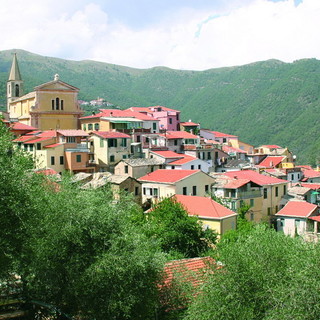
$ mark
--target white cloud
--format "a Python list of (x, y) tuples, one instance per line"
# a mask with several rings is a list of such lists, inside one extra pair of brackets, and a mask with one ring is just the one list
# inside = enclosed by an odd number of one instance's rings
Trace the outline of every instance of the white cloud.
[[(157, 24), (137, 30), (119, 22), (115, 24), (109, 18), (113, 12), (104, 12), (101, 6), (85, 1), (68, 0), (67, 7), (52, 0), (25, 2), (21, 0), (11, 1), (3, 0), (6, 5), (0, 7), (0, 31), (2, 35), (1, 49), (21, 48), (32, 52), (69, 59), (91, 59), (142, 68), (160, 65), (184, 69), (203, 69), (243, 64), (273, 58), (288, 62), (298, 59), (313, 57), (320, 58), (320, 45), (317, 40), (318, 32), (318, 18), (320, 14), (320, 0), (305, 0), (296, 7), (293, 0), (274, 2), (263, 0), (236, 1), (236, 7), (229, 7), (206, 11), (188, 8), (184, 8), (167, 18), (157, 20)], [(17, 13), (17, 7), (22, 11)], [(17, 14), (14, 19), (12, 13)]]

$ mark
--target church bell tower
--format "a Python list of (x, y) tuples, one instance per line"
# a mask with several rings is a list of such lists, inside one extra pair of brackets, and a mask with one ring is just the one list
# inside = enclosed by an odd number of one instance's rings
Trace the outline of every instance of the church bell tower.
[(13, 59), (12, 63), (9, 77), (7, 83), (7, 111), (10, 112), (10, 103), (23, 95), (23, 81), (21, 77), (21, 76), (17, 59), (16, 53), (14, 53)]

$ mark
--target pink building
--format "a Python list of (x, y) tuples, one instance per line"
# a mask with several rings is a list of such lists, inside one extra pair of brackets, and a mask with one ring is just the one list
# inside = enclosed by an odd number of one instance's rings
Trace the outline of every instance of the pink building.
[(164, 130), (174, 131), (178, 131), (180, 128), (180, 111), (161, 106), (155, 106), (151, 107), (145, 107), (147, 108), (139, 107), (132, 107), (126, 110), (135, 111), (146, 114), (160, 121), (159, 125), (160, 131), (166, 131)]

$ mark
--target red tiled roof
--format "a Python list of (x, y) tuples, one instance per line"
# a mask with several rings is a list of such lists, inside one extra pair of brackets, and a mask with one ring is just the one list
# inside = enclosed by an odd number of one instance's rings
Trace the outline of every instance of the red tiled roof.
[(55, 130), (49, 130), (41, 132), (38, 136), (41, 137), (56, 137), (57, 134)]
[(276, 212), (276, 216), (282, 216), (301, 217), (309, 217), (318, 207), (317, 205), (313, 204), (303, 201), (289, 201), (277, 214)]
[(18, 138), (13, 140), (13, 142), (24, 142), (28, 140), (31, 140), (35, 138), (34, 136), (29, 136), (23, 135), (25, 136), (21, 136)]
[(148, 182), (169, 183), (174, 183), (184, 179), (190, 176), (202, 171), (198, 170), (175, 170), (159, 169), (155, 171), (150, 173), (138, 179), (138, 181), (144, 182), (144, 181)]
[(313, 178), (320, 177), (320, 172), (317, 171), (312, 169), (313, 170), (303, 170), (304, 178)]
[(302, 184), (301, 185), (302, 187), (306, 187), (312, 189), (312, 190), (316, 190), (320, 189), (320, 182), (319, 184), (315, 183), (297, 183), (296, 185)]
[(234, 180), (229, 180), (223, 187), (223, 188), (228, 189), (237, 189), (245, 185), (251, 181), (248, 179), (232, 179)]
[(192, 134), (186, 131), (167, 131), (165, 135), (167, 139), (198, 139), (198, 136)]
[(191, 121), (187, 122), (182, 122), (179, 124), (185, 127), (188, 126), (198, 126), (199, 124), (200, 123), (189, 122)]
[(53, 148), (61, 145), (63, 144), (57, 143), (53, 144), (49, 145), (43, 147), (45, 148)]
[(32, 144), (37, 143), (43, 141), (49, 140), (52, 138), (50, 137), (36, 137), (35, 139), (26, 141), (25, 140), (24, 144)]
[(265, 167), (270, 168), (275, 167), (280, 164), (285, 157), (283, 156), (268, 156), (263, 160), (259, 163), (260, 168), (261, 167)]
[(150, 109), (147, 107), (131, 107), (127, 109), (126, 110), (126, 111), (130, 111), (141, 112), (150, 112)]
[(243, 170), (241, 171), (237, 171), (227, 172), (223, 174), (230, 177), (236, 177), (242, 179), (247, 179), (259, 185), (267, 185), (285, 183), (288, 181), (284, 180), (268, 176), (260, 174), (254, 171), (250, 170)]
[(229, 134), (221, 133), (223, 132), (213, 131), (208, 131), (212, 133), (213, 133), (216, 138), (222, 138), (229, 137), (233, 138), (231, 137), (237, 138), (238, 136), (233, 135)]
[(14, 122), (11, 126), (10, 128), (13, 130), (31, 130), (29, 131), (37, 130), (37, 128), (31, 126), (18, 122)]
[(320, 222), (320, 216), (313, 216), (308, 218), (311, 219), (315, 221)]
[(152, 153), (154, 153), (164, 158), (170, 159), (171, 158), (183, 158), (184, 156), (184, 154), (179, 154), (172, 151), (152, 151)]
[(197, 216), (201, 218), (204, 218), (218, 220), (232, 216), (236, 215), (236, 213), (218, 203), (209, 197), (192, 196), (184, 195), (174, 195), (178, 202), (182, 204), (187, 212), (192, 216)]
[(125, 133), (114, 131), (93, 131), (92, 134), (94, 134), (105, 139), (123, 138), (131, 138), (130, 135), (125, 134)]
[(187, 155), (183, 155), (183, 158), (176, 160), (167, 164), (171, 165), (180, 165), (196, 160), (197, 158)]
[(158, 112), (157, 110), (153, 111), (152, 110), (152, 109), (157, 108), (161, 108), (163, 112), (164, 111), (179, 112), (181, 111), (173, 109), (167, 107), (161, 106), (152, 106), (147, 108), (152, 112)]
[(164, 281), (163, 285), (167, 285), (171, 283), (175, 274), (177, 273), (181, 274), (181, 273), (186, 275), (188, 282), (192, 282), (194, 285), (198, 284), (200, 279), (189, 279), (193, 276), (187, 273), (189, 272), (193, 272), (204, 275), (206, 271), (210, 270), (210, 264), (214, 264), (214, 260), (210, 257), (196, 257), (198, 258), (193, 258), (177, 260), (167, 262), (164, 269), (165, 275)]
[(46, 169), (36, 170), (35, 173), (39, 174), (43, 174), (47, 176), (50, 175), (56, 175), (59, 173), (57, 172), (53, 169), (49, 168), (50, 169)]
[(82, 130), (57, 130), (58, 133), (64, 136), (69, 137), (85, 137), (90, 135), (86, 132)]
[(247, 152), (238, 148), (233, 147), (225, 145), (223, 145), (222, 148), (223, 151), (227, 153), (244, 153), (246, 154)]

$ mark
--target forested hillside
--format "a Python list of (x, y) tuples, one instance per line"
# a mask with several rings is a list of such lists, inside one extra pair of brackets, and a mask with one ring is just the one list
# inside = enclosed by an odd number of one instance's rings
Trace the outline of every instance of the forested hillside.
[[(34, 86), (52, 80), (55, 73), (59, 74), (61, 80), (80, 88), (80, 99), (89, 100), (101, 97), (121, 107), (163, 105), (181, 110), (183, 120), (191, 119), (201, 123), (201, 127), (239, 135), (241, 140), (255, 145), (264, 144), (276, 144), (288, 147), (298, 156), (298, 161), (315, 165), (320, 153), (319, 122), (320, 62), (315, 59), (300, 60), (293, 63), (285, 63), (276, 60), (272, 60), (236, 67), (213, 69), (202, 71), (184, 71), (158, 67), (150, 69), (137, 69), (93, 61), (71, 61), (40, 56), (20, 50), (16, 50), (26, 92), (31, 91)], [(12, 51), (0, 51), (0, 108), (5, 109), (5, 86), (12, 59)]]

